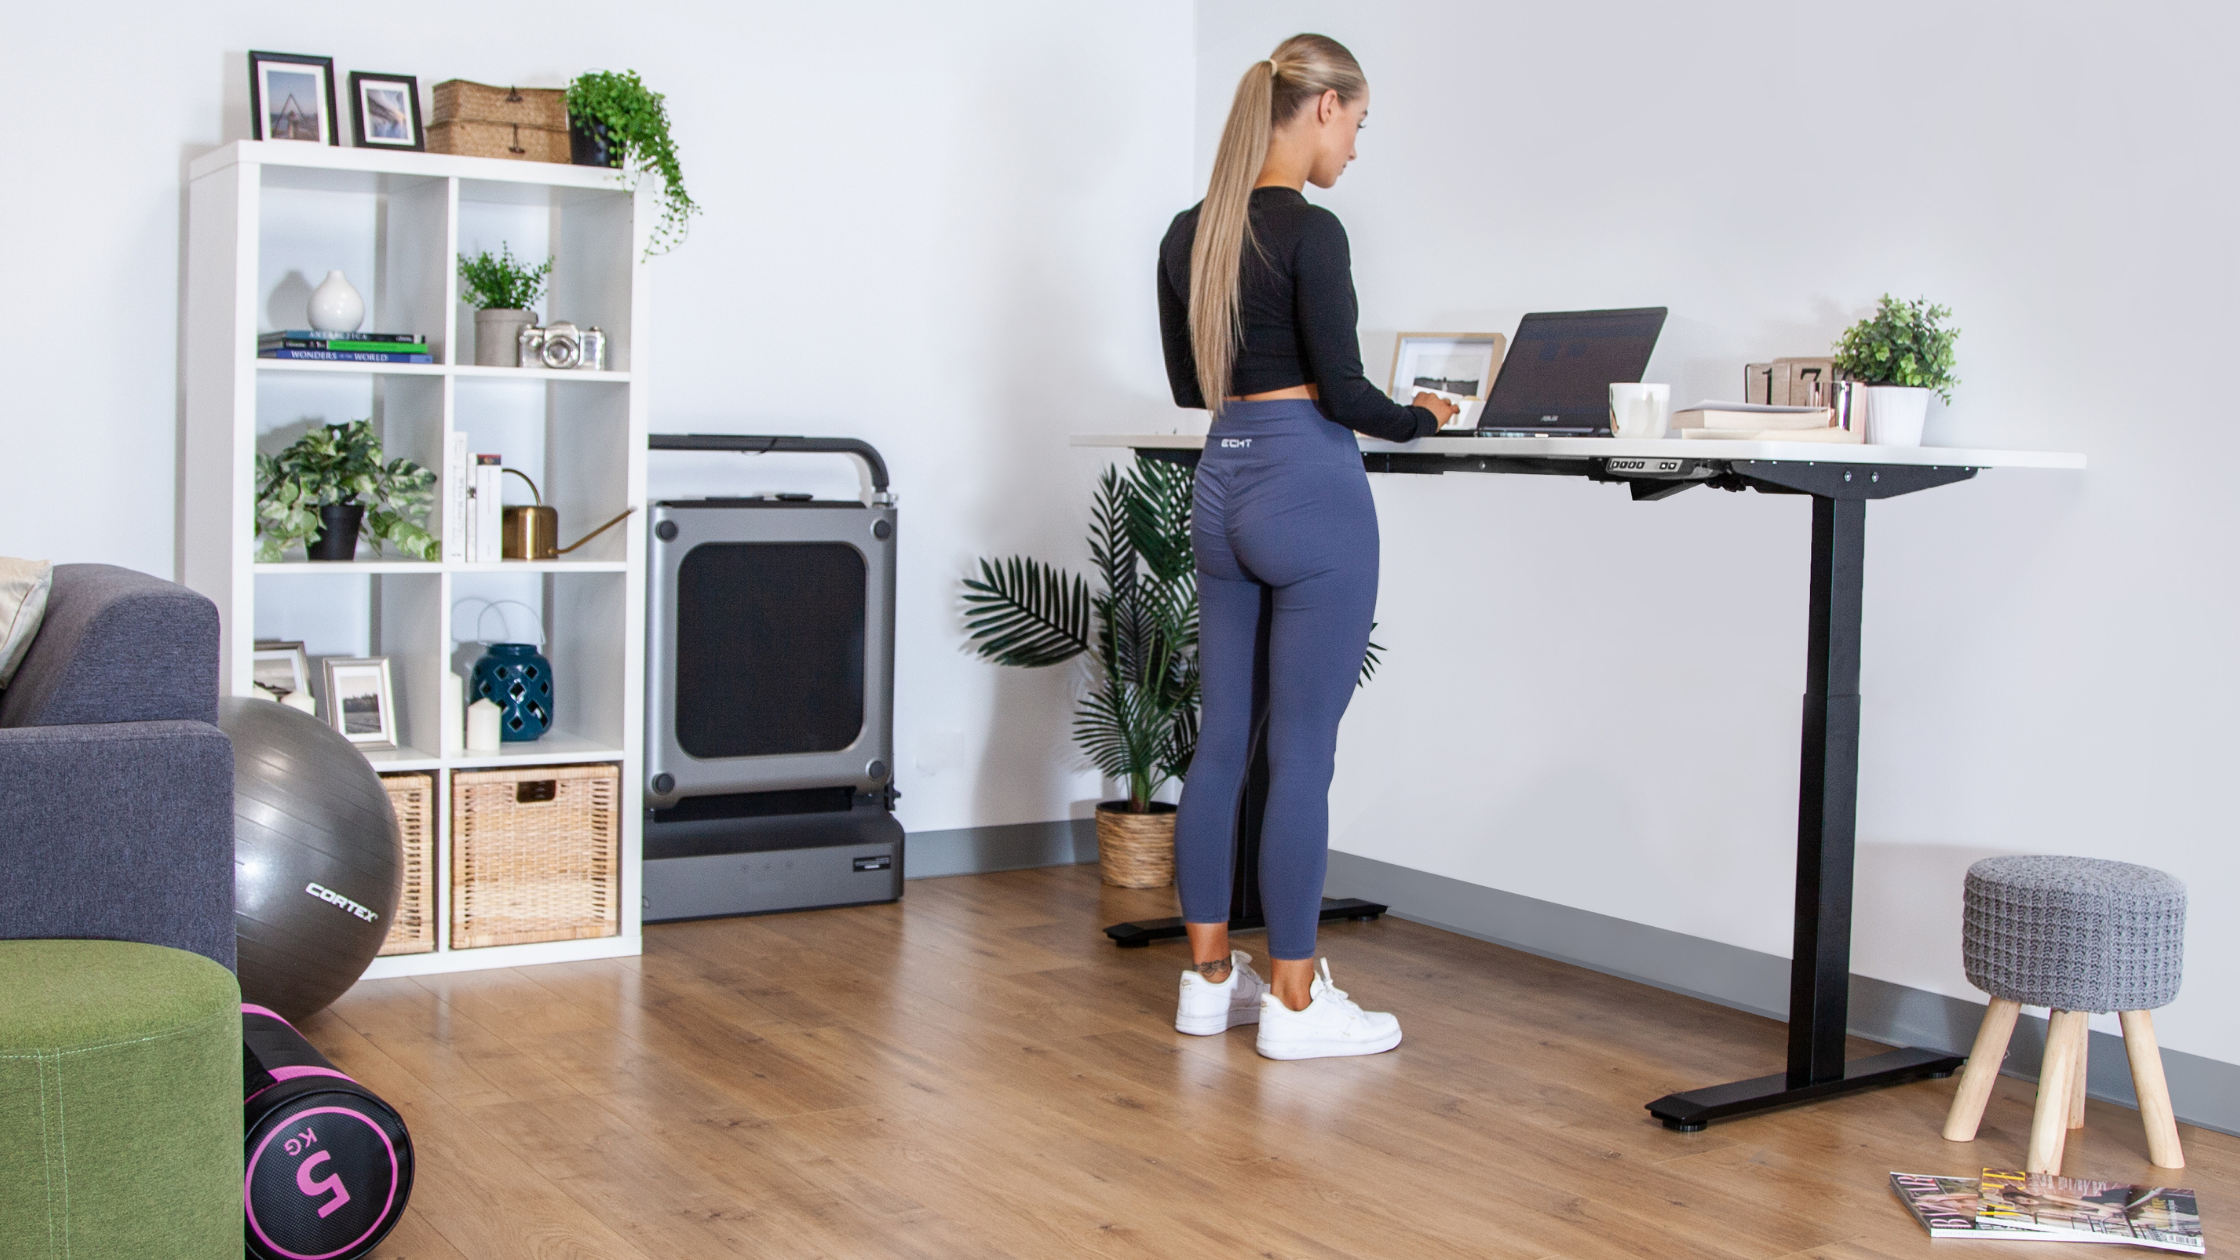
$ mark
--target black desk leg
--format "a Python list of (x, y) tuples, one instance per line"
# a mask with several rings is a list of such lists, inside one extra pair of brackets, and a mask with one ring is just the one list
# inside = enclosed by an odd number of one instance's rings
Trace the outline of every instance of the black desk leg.
[(1918, 1049), (1900, 1049), (1845, 1064), (1858, 767), (1859, 693), (1865, 499), (1814, 497), (1807, 685), (1804, 699), (1788, 1052), (1786, 1073), (1665, 1096), (1646, 1106), (1668, 1129), (1699, 1131), (1710, 1122), (1891, 1084), (1948, 1075), (1964, 1063), (1965, 1057)]
[[(1248, 774), (1237, 815), (1229, 930), (1234, 933), (1266, 927), (1259, 890), (1260, 841), (1271, 776), (1265, 738), (1268, 716), (1267, 639), (1272, 613), (1270, 592), (1264, 592), (1255, 665), (1254, 718)], [(1154, 940), (1186, 937), (1183, 919), (1177, 917), (1120, 923), (1103, 929), (1119, 947), (1146, 947)], [(1372, 920), (1387, 912), (1388, 906), (1355, 898), (1324, 898), (1321, 903), (1320, 920)]]

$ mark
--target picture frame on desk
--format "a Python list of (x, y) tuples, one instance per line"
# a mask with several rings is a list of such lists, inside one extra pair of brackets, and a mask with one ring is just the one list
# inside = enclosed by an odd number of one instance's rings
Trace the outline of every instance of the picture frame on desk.
[(251, 50), (248, 55), (251, 84), (252, 139), (302, 141), (340, 147), (332, 58)]
[(381, 750), (397, 748), (397, 721), (390, 659), (386, 656), (362, 658), (327, 658), (322, 661), (326, 722), (360, 750)]
[(1436, 392), (1459, 407), (1457, 414), (1444, 428), (1465, 430), (1474, 428), (1505, 356), (1506, 336), (1500, 333), (1404, 332), (1397, 334), (1387, 395), (1402, 405), (1409, 405), (1418, 391)]
[(357, 147), (388, 149), (398, 151), (425, 151), (425, 135), (416, 76), (353, 71), (349, 76), (353, 141)]

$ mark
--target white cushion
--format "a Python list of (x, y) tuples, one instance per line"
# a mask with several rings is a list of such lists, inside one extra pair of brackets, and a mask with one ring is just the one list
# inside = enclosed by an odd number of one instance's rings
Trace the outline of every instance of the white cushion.
[(52, 565), (46, 561), (32, 561), (0, 557), (0, 689), (9, 684), (27, 653), (42, 621), (51, 585)]

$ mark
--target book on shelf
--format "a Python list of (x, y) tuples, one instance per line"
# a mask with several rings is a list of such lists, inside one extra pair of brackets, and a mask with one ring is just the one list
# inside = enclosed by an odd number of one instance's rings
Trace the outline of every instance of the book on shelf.
[(322, 330), (299, 330), (264, 331), (258, 335), (260, 345), (288, 342), (302, 342), (319, 343), (333, 341), (377, 342), (393, 345), (425, 345), (426, 338), (424, 334), (361, 332), (338, 332)]
[(502, 456), (497, 454), (475, 454), (473, 491), (475, 499), (474, 550), (469, 557), (476, 563), (495, 563), (502, 559), (502, 479), (503, 473)]
[(467, 467), (469, 458), (468, 446), (469, 435), (455, 430), (449, 437), (443, 474), (444, 511), (442, 521), (442, 553), (444, 561), (463, 564), (471, 554), (467, 547), (467, 527), (470, 521)]
[(2138, 1185), (1987, 1168), (1979, 1176), (1977, 1224), (2027, 1232), (2037, 1241), (2110, 1242), (2192, 1254), (2206, 1253), (2196, 1196), (2192, 1189), (2154, 1185)]
[(1891, 1172), (1890, 1181), (1896, 1195), (1932, 1238), (1959, 1238), (2045, 1241), (2045, 1236), (2038, 1231), (2005, 1224), (1979, 1223), (1979, 1178)]
[(324, 350), (341, 352), (348, 351), (390, 354), (431, 354), (425, 343), (345, 339), (318, 340), (290, 339), (269, 340), (260, 338), (259, 350)]
[(305, 349), (292, 348), (260, 349), (257, 357), (271, 359), (356, 362), (429, 364), (433, 362), (432, 355), (423, 350), (415, 353), (401, 353), (349, 350)]

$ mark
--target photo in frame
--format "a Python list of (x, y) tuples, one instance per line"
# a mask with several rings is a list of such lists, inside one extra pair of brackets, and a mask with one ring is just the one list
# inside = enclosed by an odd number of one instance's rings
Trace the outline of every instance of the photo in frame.
[(1437, 333), (1403, 332), (1397, 335), (1388, 394), (1398, 403), (1409, 405), (1417, 392), (1436, 392), (1461, 408), (1445, 429), (1474, 429), (1503, 359), (1507, 337), (1499, 333)]
[(363, 658), (331, 658), (323, 659), (325, 720), (347, 740), (362, 749), (389, 749), (397, 747), (397, 722), (389, 657)]
[(354, 144), (359, 147), (383, 148), (404, 151), (425, 151), (425, 137), (416, 77), (353, 71), (348, 78)]
[(316, 716), (311, 670), (304, 643), (297, 641), (257, 641), (253, 646), (252, 685), (255, 694)]
[(332, 58), (268, 52), (252, 51), (248, 54), (251, 83), (252, 140), (295, 140), (339, 146)]

